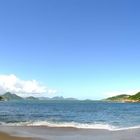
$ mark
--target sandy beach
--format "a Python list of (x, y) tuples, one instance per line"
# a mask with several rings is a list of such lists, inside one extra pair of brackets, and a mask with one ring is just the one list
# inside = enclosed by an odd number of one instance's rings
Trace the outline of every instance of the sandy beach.
[[(140, 136), (140, 129), (130, 129), (126, 130), (114, 131), (91, 129), (84, 129), (66, 128), (57, 128), (39, 127), (1, 127), (0, 130), (1, 131), (0, 135), (0, 139), (3, 140), (42, 140), (78, 140), (76, 139), (85, 140), (139, 140)], [(7, 132), (7, 134), (3, 133), (6, 132)], [(10, 135), (7, 135), (8, 134)], [(20, 138), (21, 137), (23, 138)]]
[(11, 136), (8, 134), (0, 132), (0, 139), (3, 140), (34, 140), (31, 138), (26, 138), (24, 137), (20, 138), (22, 137)]

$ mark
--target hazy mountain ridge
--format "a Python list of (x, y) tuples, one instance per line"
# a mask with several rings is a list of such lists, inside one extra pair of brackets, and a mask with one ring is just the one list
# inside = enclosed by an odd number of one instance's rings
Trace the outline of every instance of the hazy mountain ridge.
[[(19, 96), (15, 94), (13, 94), (10, 92), (6, 92), (6, 93), (0, 96), (0, 101), (4, 101), (15, 100), (37, 100), (52, 101), (78, 101), (78, 99), (74, 98), (65, 98), (62, 96), (56, 96), (51, 98), (47, 97), (37, 97), (39, 98), (31, 96), (27, 97), (24, 98)], [(131, 95), (123, 94), (111, 97), (101, 100), (101, 101), (114, 102), (140, 102), (140, 92), (137, 93), (133, 95)], [(94, 101), (96, 100), (92, 100), (86, 99), (88, 100), (82, 100), (85, 101)]]
[(4, 100), (22, 100), (23, 98), (15, 94), (11, 94), (10, 92), (7, 92), (0, 97)]
[(61, 101), (65, 100), (74, 101), (72, 100), (77, 100), (79, 99), (71, 98), (65, 98), (62, 96), (56, 96), (51, 98), (47, 97), (37, 97), (39, 98), (31, 96), (27, 97), (24, 98), (10, 92), (7, 92), (5, 93), (4, 94), (0, 96), (0, 100), (6, 101), (13, 100), (52, 100), (59, 101), (63, 100)]

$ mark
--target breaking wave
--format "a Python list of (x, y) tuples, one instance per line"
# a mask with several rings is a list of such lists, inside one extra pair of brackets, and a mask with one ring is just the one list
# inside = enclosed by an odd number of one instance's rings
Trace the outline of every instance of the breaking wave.
[(128, 127), (119, 127), (108, 124), (94, 123), (85, 123), (69, 122), (56, 122), (42, 121), (38, 121), (32, 122), (34, 121), (30, 121), (28, 122), (24, 122), (14, 123), (10, 123), (4, 124), (6, 123), (0, 123), (1, 125), (14, 126), (43, 126), (57, 128), (70, 128), (85, 129), (102, 129), (111, 131), (115, 131), (124, 130), (133, 129), (140, 128), (140, 125), (136, 126)]

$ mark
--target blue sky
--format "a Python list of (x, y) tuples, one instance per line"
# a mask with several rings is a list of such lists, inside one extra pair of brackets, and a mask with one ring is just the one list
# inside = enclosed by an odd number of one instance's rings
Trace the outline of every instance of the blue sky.
[(99, 99), (105, 97), (107, 93), (126, 92), (140, 89), (139, 82), (140, 84), (140, 60), (140, 17), (139, 19), (140, 11), (139, 7), (140, 3), (139, 0), (79, 0), (11, 0), (1, 0), (0, 5), (0, 74), (3, 75), (13, 74), (22, 79), (27, 80), (35, 79), (51, 88), (58, 90), (57, 96), (62, 95), (66, 97), (74, 97), (82, 99), (88, 98), (95, 99)]

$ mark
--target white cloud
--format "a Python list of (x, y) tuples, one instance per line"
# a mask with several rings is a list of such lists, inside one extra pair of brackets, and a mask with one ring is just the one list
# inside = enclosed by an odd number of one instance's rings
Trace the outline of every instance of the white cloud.
[(44, 93), (53, 94), (57, 92), (56, 90), (50, 89), (49, 88), (45, 86), (40, 84), (38, 81), (34, 80), (22, 80), (18, 78), (18, 77), (13, 74), (9, 75), (0, 75), (0, 93), (3, 93), (8, 91), (13, 93), (25, 95), (25, 94), (27, 95), (36, 94), (34, 93), (42, 94)]

